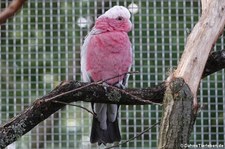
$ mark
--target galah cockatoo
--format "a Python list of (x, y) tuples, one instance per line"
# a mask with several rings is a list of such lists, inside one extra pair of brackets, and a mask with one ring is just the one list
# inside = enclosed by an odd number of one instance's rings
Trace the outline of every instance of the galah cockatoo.
[[(132, 52), (131, 43), (127, 34), (132, 28), (132, 24), (130, 20), (130, 14), (127, 8), (120, 6), (114, 6), (103, 14), (97, 18), (94, 26), (90, 32), (85, 39), (84, 43), (82, 47), (81, 56), (81, 69), (82, 73), (83, 81), (87, 82), (98, 81), (102, 81), (106, 80), (105, 83), (106, 84), (115, 86), (119, 88), (123, 88), (127, 86), (129, 74), (125, 73), (129, 72), (132, 64)], [(90, 142), (93, 143), (103, 144), (110, 143), (121, 140), (121, 137), (117, 119), (118, 111), (119, 106), (115, 104), (108, 104), (96, 103), (92, 106), (96, 116), (93, 117), (92, 129), (90, 138)]]

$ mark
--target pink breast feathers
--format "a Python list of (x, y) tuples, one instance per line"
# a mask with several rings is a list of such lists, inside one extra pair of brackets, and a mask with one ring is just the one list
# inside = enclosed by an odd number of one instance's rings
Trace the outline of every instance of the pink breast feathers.
[[(107, 33), (102, 33), (97, 35), (93, 35), (91, 38), (89, 43), (87, 47), (87, 59), (86, 68), (92, 79), (95, 81), (105, 80), (125, 73), (129, 71), (129, 67), (131, 66), (132, 62), (131, 44), (129, 40), (129, 38), (126, 32), (105, 32)], [(121, 76), (107, 81), (108, 84), (114, 84), (118, 82), (124, 78), (124, 76)]]

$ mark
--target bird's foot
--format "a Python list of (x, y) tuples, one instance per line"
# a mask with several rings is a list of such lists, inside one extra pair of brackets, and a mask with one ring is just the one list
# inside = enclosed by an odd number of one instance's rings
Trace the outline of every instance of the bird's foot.
[(105, 91), (107, 92), (107, 87), (111, 86), (105, 82), (102, 83)]
[(115, 86), (119, 88), (124, 89), (126, 88), (126, 86), (119, 82), (120, 83), (115, 84)]

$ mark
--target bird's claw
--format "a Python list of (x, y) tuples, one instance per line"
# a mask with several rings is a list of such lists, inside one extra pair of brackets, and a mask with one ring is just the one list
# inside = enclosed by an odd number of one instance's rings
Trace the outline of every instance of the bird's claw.
[(121, 83), (117, 83), (115, 86), (119, 88), (124, 89), (127, 87)]
[(103, 84), (103, 87), (106, 92), (107, 92), (107, 87), (111, 86), (105, 82), (101, 83)]

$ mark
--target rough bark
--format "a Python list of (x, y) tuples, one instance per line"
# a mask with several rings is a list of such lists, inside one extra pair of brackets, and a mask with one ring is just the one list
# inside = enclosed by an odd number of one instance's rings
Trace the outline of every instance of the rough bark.
[(164, 114), (161, 121), (160, 129), (159, 148), (168, 149), (176, 149), (181, 148), (187, 144), (188, 144), (189, 140), (196, 117), (196, 116), (193, 110), (191, 110), (193, 105), (193, 97), (191, 91), (189, 87), (184, 81), (182, 78), (173, 78), (170, 83), (169, 83), (165, 93), (163, 104), (163, 114)]
[[(225, 0), (211, 1), (203, 0), (203, 12), (201, 17), (199, 21), (195, 26), (188, 38), (184, 51), (179, 64), (177, 68), (173, 74), (167, 79), (168, 83), (167, 90), (166, 88), (163, 104), (163, 115), (161, 121), (161, 125), (159, 137), (158, 148), (163, 149), (167, 149), (188, 148), (189, 140), (196, 117), (197, 107), (197, 100), (196, 95), (200, 81), (202, 77), (202, 73), (210, 74), (207, 69), (204, 69), (207, 59), (215, 59), (217, 56), (208, 57), (211, 50), (219, 36), (222, 32), (224, 28), (225, 22)], [(209, 63), (217, 62), (213, 60), (209, 60)], [(223, 62), (224, 60), (224, 52), (223, 55)]]
[[(48, 94), (38, 99), (36, 99), (32, 105), (20, 114), (10, 120), (4, 124), (0, 126), (0, 148), (3, 148), (17, 140), (20, 137), (25, 134), (33, 128), (38, 124), (47, 118), (61, 108), (65, 106), (65, 104), (56, 103), (53, 101), (62, 101), (66, 103), (74, 102), (79, 101), (113, 103), (134, 105), (139, 104), (149, 104), (153, 102), (156, 103), (162, 103), (166, 86), (164, 82), (154, 87), (149, 88), (120, 90), (109, 86), (107, 89), (107, 93), (101, 84), (92, 84), (92, 85), (75, 81), (66, 81), (63, 82)], [(205, 76), (225, 67), (224, 54), (220, 54), (225, 52), (223, 49), (222, 51), (212, 52), (211, 54), (217, 56), (209, 56), (211, 57), (206, 66), (204, 76)], [(213, 64), (220, 67), (217, 69), (211, 67)]]

